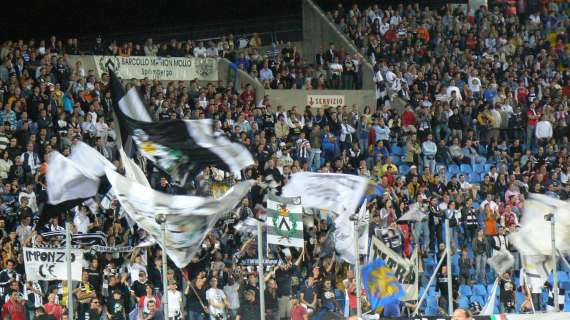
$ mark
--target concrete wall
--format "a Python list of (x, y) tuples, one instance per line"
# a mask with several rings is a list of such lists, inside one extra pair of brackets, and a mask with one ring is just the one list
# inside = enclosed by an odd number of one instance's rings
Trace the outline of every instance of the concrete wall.
[[(354, 45), (350, 39), (338, 31), (332, 22), (328, 19), (323, 11), (311, 0), (300, 0), (304, 2), (302, 6), (303, 22), (303, 50), (304, 54), (308, 60), (313, 61), (321, 46), (328, 47), (328, 43), (334, 43), (336, 48), (345, 48), (351, 54), (359, 53), (359, 51)], [(371, 90), (375, 89), (375, 85), (372, 79), (374, 74), (372, 65), (367, 61), (362, 65), (363, 77), (363, 89), (367, 89)]]
[(279, 105), (283, 106), (283, 110), (288, 110), (293, 106), (297, 106), (298, 110), (303, 110), (308, 103), (307, 98), (310, 95), (325, 95), (323, 96), (337, 95), (344, 96), (345, 105), (350, 107), (355, 104), (357, 105), (359, 110), (363, 111), (365, 106), (370, 106), (373, 111), (376, 104), (375, 91), (371, 90), (265, 90), (265, 93), (269, 95), (274, 109)]

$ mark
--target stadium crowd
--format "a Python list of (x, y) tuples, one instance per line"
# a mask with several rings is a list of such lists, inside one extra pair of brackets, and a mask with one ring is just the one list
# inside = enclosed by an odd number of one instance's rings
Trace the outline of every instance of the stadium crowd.
[[(257, 105), (254, 89), (208, 84), (124, 79), (125, 88), (136, 86), (157, 120), (214, 118), (217, 131), (249, 147), (257, 163), (241, 176), (259, 182), (236, 210), (219, 222), (204, 241), (201, 252), (185, 270), (168, 267), (169, 317), (176, 319), (258, 319), (259, 285), (254, 267), (239, 263), (246, 258), (256, 258), (255, 238), (234, 228), (239, 220), (260, 214), (265, 192), (280, 190), (294, 172), (305, 171), (349, 173), (369, 177), (370, 234), (378, 237), (399, 254), (410, 258), (413, 247), (420, 247), (423, 267), (420, 284), (424, 287), (440, 253), (445, 251), (442, 227), (444, 219), (450, 221), (453, 253), (454, 303), (467, 308), (472, 301), (483, 305), (487, 287), (496, 277), (485, 261), (504, 248), (517, 258), (512, 271), (501, 276), (500, 311), (528, 313), (531, 298), (536, 310), (545, 310), (547, 299), (543, 299), (544, 284), (527, 289), (519, 280), (520, 259), (504, 235), (517, 229), (529, 191), (568, 201), (570, 191), (568, 149), (568, 99), (570, 95), (568, 28), (568, 4), (561, 1), (541, 1), (541, 5), (518, 14), (506, 14), (502, 4), (489, 8), (482, 7), (469, 16), (448, 9), (432, 10), (415, 5), (381, 9), (377, 5), (362, 11), (355, 5), (349, 11), (340, 7), (331, 15), (340, 31), (346, 32), (376, 65), (377, 106), (332, 106), (326, 109), (272, 105), (270, 95)], [(1, 258), (0, 287), (3, 319), (66, 319), (67, 290), (73, 290), (78, 319), (126, 319), (129, 315), (144, 319), (162, 319), (161, 250), (157, 247), (129, 252), (88, 253), (82, 281), (70, 286), (64, 282), (27, 282), (23, 262), (22, 247), (59, 246), (61, 238), (43, 236), (63, 229), (64, 212), (44, 225), (36, 225), (47, 200), (44, 177), (46, 156), (54, 149), (67, 156), (75, 140), (85, 141), (120, 168), (107, 74), (98, 79), (94, 72), (68, 63), (65, 54), (76, 52), (77, 41), (72, 40), (65, 45), (54, 37), (45, 42), (5, 42), (0, 50), (0, 177), (1, 181), (0, 208)], [(352, 269), (334, 254), (326, 253), (327, 233), (334, 227), (331, 220), (321, 213), (306, 228), (304, 249), (271, 248), (268, 257), (283, 260), (277, 265), (267, 267), (265, 300), (268, 319), (328, 319), (331, 314), (356, 313), (355, 277)], [(346, 77), (353, 57), (330, 46), (316, 56), (316, 76), (307, 74), (295, 49), (287, 45), (274, 59), (234, 57), (234, 62), (271, 87), (357, 88), (358, 77)], [(82, 205), (75, 210), (74, 232), (86, 234), (102, 231), (111, 246), (134, 246), (143, 235), (116, 216), (116, 202), (111, 207)], [(234, 41), (194, 46), (180, 41), (156, 46), (149, 40), (143, 45), (111, 44), (108, 51), (98, 40), (93, 54), (205, 55), (224, 55)], [(219, 179), (215, 169), (207, 169), (194, 180), (194, 194), (207, 196), (232, 183), (229, 179)], [(175, 195), (187, 192), (149, 165), (145, 169), (153, 188)], [(446, 267), (441, 268), (437, 286), (440, 309), (429, 303), (423, 312), (436, 314), (446, 312)], [(428, 214), (425, 221), (397, 221), (405, 212), (414, 207)], [(401, 114), (389, 103), (397, 98), (406, 103)], [(482, 294), (467, 295), (466, 287), (484, 287)], [(283, 80), (293, 76), (304, 81)]]

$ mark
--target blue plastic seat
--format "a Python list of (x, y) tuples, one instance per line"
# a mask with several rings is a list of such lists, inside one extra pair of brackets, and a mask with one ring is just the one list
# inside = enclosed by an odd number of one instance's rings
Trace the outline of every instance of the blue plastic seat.
[(469, 300), (468, 298), (464, 296), (460, 296), (458, 300), (459, 309), (460, 308), (466, 309), (469, 308)]
[(486, 305), (485, 304), (485, 300), (482, 296), (476, 295), (474, 295), (470, 297), (470, 303), (477, 302), (482, 306)]
[(406, 164), (400, 164), (399, 167), (399, 174), (402, 175), (406, 175), (410, 170), (410, 166), (409, 166)]
[[(494, 286), (494, 284), (490, 284), (488, 285), (487, 286), (487, 295), (490, 296), (493, 288)], [(500, 291), (501, 290), (496, 290), (495, 294), (498, 298), (499, 297)]]
[(401, 163), (401, 159), (400, 156), (393, 155), (391, 156), (392, 162), (395, 165), (399, 165)]
[(487, 290), (484, 284), (475, 284), (472, 289), (473, 295), (484, 296), (484, 297), (487, 296)]
[(468, 164), (461, 164), (460, 169), (461, 172), (463, 173), (470, 174), (472, 171), (472, 169), (470, 165)]
[(480, 184), (481, 182), (481, 177), (479, 173), (473, 172), (469, 174), (469, 182), (473, 184)]
[(452, 260), (452, 274), (456, 276), (459, 275), (459, 264), (460, 256), (457, 254), (451, 256)]
[(465, 296), (468, 297), (472, 295), (472, 291), (470, 286), (469, 285), (461, 284), (459, 288), (459, 292), (461, 296)]
[(478, 173), (484, 172), (484, 165), (482, 164), (474, 164), (473, 169), (472, 167), (473, 171), (473, 172)]
[(460, 171), (459, 167), (455, 164), (452, 164), (448, 166), (447, 172), (449, 172), (451, 174), (456, 174), (460, 172)]
[(494, 164), (486, 163), (484, 166), (484, 173), (486, 173), (490, 172), (492, 166), (494, 166)]
[(392, 144), (391, 147), (391, 154), (396, 155), (403, 155), (402, 150), (403, 149), (396, 144)]

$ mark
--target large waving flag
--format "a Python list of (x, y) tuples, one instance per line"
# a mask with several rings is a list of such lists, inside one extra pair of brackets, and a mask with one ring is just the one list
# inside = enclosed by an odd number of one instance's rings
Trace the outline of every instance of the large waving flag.
[(249, 191), (253, 183), (252, 181), (241, 182), (235, 185), (225, 193), (222, 197), (217, 199), (177, 195), (171, 195), (154, 190), (137, 182), (122, 176), (114, 171), (107, 169), (106, 174), (109, 181), (112, 186), (121, 205), (136, 223), (151, 236), (155, 239), (161, 239), (161, 231), (160, 226), (155, 219), (158, 214), (166, 215), (166, 243), (161, 244), (169, 256), (178, 267), (185, 267), (196, 253), (200, 251), (200, 244), (221, 216), (234, 208)]
[(70, 200), (92, 197), (97, 193), (101, 179), (105, 174), (105, 168), (109, 168), (115, 171), (115, 166), (97, 151), (86, 144), (82, 142), (77, 142), (72, 148), (71, 155), (67, 158), (55, 151), (50, 153), (48, 160), (48, 170), (46, 174), (46, 179), (49, 203), (52, 204), (58, 204)]
[(389, 266), (385, 263), (383, 259), (377, 259), (362, 268), (362, 284), (367, 293), (368, 299), (371, 305), (371, 309), (375, 310), (386, 305), (399, 301), (406, 293), (398, 281), (395, 274)]
[(301, 197), (301, 201), (304, 207), (323, 209), (327, 209), (338, 214), (346, 214), (350, 215), (356, 212), (356, 208), (361, 201), (368, 184), (368, 179), (359, 176), (344, 174), (335, 174), (319, 173), (302, 172), (294, 174), (287, 185), (283, 187), (282, 195), (285, 197)]
[(212, 119), (193, 120), (173, 120), (157, 122), (150, 122), (150, 117), (145, 115), (146, 109), (138, 96), (136, 90), (132, 89), (125, 95), (119, 82), (114, 73), (111, 72), (111, 85), (114, 104), (114, 111), (117, 116), (123, 141), (127, 141), (124, 136), (131, 137), (141, 155), (153, 162), (154, 165), (182, 184), (186, 184), (188, 178), (195, 175), (207, 165), (215, 165), (224, 170), (236, 173), (254, 164), (254, 159), (246, 147), (241, 144), (232, 142), (222, 134), (214, 130), (214, 124)]
[(46, 178), (48, 200), (41, 211), (38, 226), (43, 227), (51, 218), (60, 214), (82, 203), (95, 195), (99, 192), (104, 193), (106, 192), (100, 188), (106, 183), (105, 172), (106, 168), (115, 170), (115, 166), (102, 155), (94, 149), (82, 142), (77, 142), (72, 148), (70, 156), (66, 157), (56, 151), (51, 152), (47, 161), (48, 167)]

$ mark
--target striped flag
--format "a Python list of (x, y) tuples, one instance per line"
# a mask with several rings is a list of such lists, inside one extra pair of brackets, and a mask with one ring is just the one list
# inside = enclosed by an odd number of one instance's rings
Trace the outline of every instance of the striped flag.
[(303, 231), (303, 209), (301, 205), (301, 201), (299, 197), (286, 198), (277, 196), (272, 194), (268, 194), (267, 205), (267, 242), (270, 244), (275, 244), (290, 247), (298, 247), (302, 248), (304, 246)]
[(121, 135), (127, 135), (132, 139), (141, 155), (148, 159), (161, 170), (183, 185), (187, 183), (189, 177), (196, 176), (206, 165), (215, 165), (224, 170), (238, 173), (243, 169), (254, 164), (254, 160), (248, 149), (244, 145), (232, 142), (222, 133), (214, 130), (214, 123), (212, 119), (190, 120), (175, 120), (156, 122), (150, 122), (150, 116), (145, 116), (146, 108), (142, 103), (137, 92), (132, 90), (122, 97), (122, 87), (113, 72), (111, 72), (111, 83), (114, 105), (114, 111), (119, 121)]

